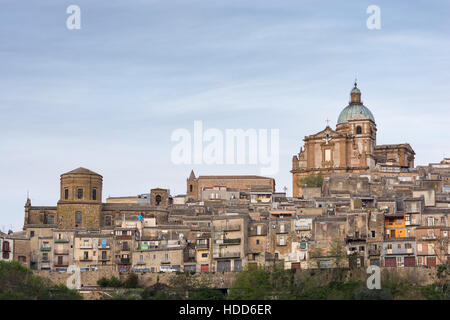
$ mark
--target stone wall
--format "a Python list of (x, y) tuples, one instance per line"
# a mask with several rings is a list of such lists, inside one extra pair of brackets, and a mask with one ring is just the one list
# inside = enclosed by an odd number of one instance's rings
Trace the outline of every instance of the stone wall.
[[(381, 270), (381, 275), (383, 280), (390, 279), (405, 279), (414, 284), (421, 286), (431, 284), (437, 280), (436, 273), (436, 269), (424, 267), (406, 268), (383, 268)], [(193, 276), (199, 279), (205, 279), (209, 281), (213, 287), (220, 288), (229, 288), (233, 283), (239, 273), (233, 272), (226, 272), (224, 273), (198, 273)], [(105, 270), (91, 271), (81, 272), (81, 280), (82, 286), (97, 286), (97, 280), (103, 277), (109, 278), (113, 276), (120, 278), (123, 282), (127, 277), (128, 273), (119, 274), (119, 271)], [(139, 280), (139, 284), (145, 288), (159, 282), (167, 284), (172, 277), (176, 276), (176, 274), (164, 273), (148, 273), (144, 274), (138, 274)], [(34, 271), (35, 274), (49, 279), (56, 284), (66, 284), (67, 278), (71, 275), (67, 273), (51, 273), (45, 270)], [(368, 276), (365, 269), (356, 269), (347, 271), (347, 277), (353, 277), (365, 281)], [(320, 271), (324, 282), (331, 280), (333, 269)], [(306, 276), (310, 276), (310, 270), (304, 270), (297, 273), (299, 277)]]

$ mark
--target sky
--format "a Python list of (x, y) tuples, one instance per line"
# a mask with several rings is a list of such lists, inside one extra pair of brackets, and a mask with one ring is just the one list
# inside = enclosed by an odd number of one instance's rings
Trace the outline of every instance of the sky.
[[(186, 193), (186, 179), (193, 168), (196, 175), (245, 174), (260, 174), (260, 164), (175, 164), (170, 156), (176, 142), (170, 140), (173, 131), (184, 128), (193, 133), (194, 120), (202, 121), (204, 129), (279, 129), (279, 170), (274, 176), (277, 190), (292, 194), (291, 157), (299, 152), (304, 136), (323, 130), (329, 118), (331, 127), (335, 127), (339, 113), (348, 104), (350, 91), (356, 76), (364, 104), (373, 112), (377, 125), (377, 144), (409, 142), (416, 152), (416, 165), (435, 163), (450, 155), (449, 129), (450, 73), (450, 3), (445, 1), (350, 0), (346, 1), (254, 0), (95, 0), (46, 0), (32, 1), (0, 0), (0, 230), (22, 230), (27, 191), (33, 205), (56, 205), (59, 198), (59, 175), (79, 167), (84, 167), (103, 175), (103, 197), (137, 195), (156, 187), (169, 188), (172, 195)], [(81, 29), (69, 30), (66, 25), (70, 4), (80, 7)], [(371, 4), (380, 7), (381, 29), (368, 29), (366, 22), (371, 15), (366, 10)]]

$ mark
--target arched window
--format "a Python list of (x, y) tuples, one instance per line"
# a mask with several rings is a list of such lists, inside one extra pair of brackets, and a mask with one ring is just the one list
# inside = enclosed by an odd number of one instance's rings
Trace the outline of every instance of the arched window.
[(157, 207), (159, 205), (160, 205), (162, 199), (160, 195), (156, 195), (155, 199)]
[(82, 188), (78, 188), (77, 191), (77, 198), (79, 199), (83, 199), (83, 190)]
[(356, 130), (356, 134), (361, 134), (362, 133), (362, 129), (361, 126), (357, 126)]
[(194, 191), (193, 190), (193, 186), (191, 183), (189, 187), (190, 188), (190, 192)]
[(112, 224), (112, 216), (108, 215), (109, 216), (105, 216), (105, 225), (107, 226), (111, 226)]
[(94, 188), (92, 190), (92, 200), (97, 200), (97, 190), (98, 189)]
[(75, 215), (75, 224), (78, 225), (82, 224), (82, 213), (80, 212), (76, 212)]

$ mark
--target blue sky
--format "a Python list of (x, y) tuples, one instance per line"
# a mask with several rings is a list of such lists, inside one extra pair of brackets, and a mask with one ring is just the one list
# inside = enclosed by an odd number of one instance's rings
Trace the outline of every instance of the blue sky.
[[(49, 0), (29, 1), (1, 0), (0, 21), (0, 204), (0, 228), (21, 230), (27, 189), (34, 205), (55, 205), (59, 196), (59, 175), (82, 165), (104, 176), (104, 197), (143, 193), (154, 187), (170, 187), (172, 194), (184, 193), (187, 177), (192, 167), (197, 174), (259, 174), (259, 165), (175, 165), (171, 163), (171, 133), (177, 128), (192, 130), (194, 120), (202, 120), (205, 128), (280, 129), (280, 171), (275, 177), (279, 191), (286, 185), (291, 193), (291, 156), (298, 152), (304, 136), (322, 130), (328, 117), (334, 127), (340, 111), (345, 108), (356, 73), (364, 102), (371, 110), (378, 125), (377, 144), (409, 142), (416, 151), (416, 165), (437, 162), (450, 151), (448, 138), (450, 89), (450, 46), (449, 3), (444, 1), (423, 1), (361, 0), (349, 1), (181, 0), (73, 1)], [(68, 30), (66, 8), (73, 3), (81, 8), (81, 30)], [(366, 26), (368, 5), (378, 5), (381, 9), (381, 30), (369, 30)]]

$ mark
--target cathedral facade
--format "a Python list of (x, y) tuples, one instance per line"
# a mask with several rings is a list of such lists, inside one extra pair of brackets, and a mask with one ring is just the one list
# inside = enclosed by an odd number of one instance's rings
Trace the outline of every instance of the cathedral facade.
[(294, 156), (292, 161), (293, 189), (293, 196), (300, 196), (301, 179), (312, 174), (321, 174), (326, 177), (333, 173), (366, 173), (380, 170), (381, 165), (393, 166), (397, 168), (405, 169), (414, 167), (414, 151), (409, 144), (377, 145), (376, 140), (377, 127), (373, 113), (361, 102), (361, 92), (355, 83), (350, 94), (350, 103), (340, 112), (335, 130), (327, 125), (325, 129), (315, 134), (304, 137), (304, 145), (298, 154)]

